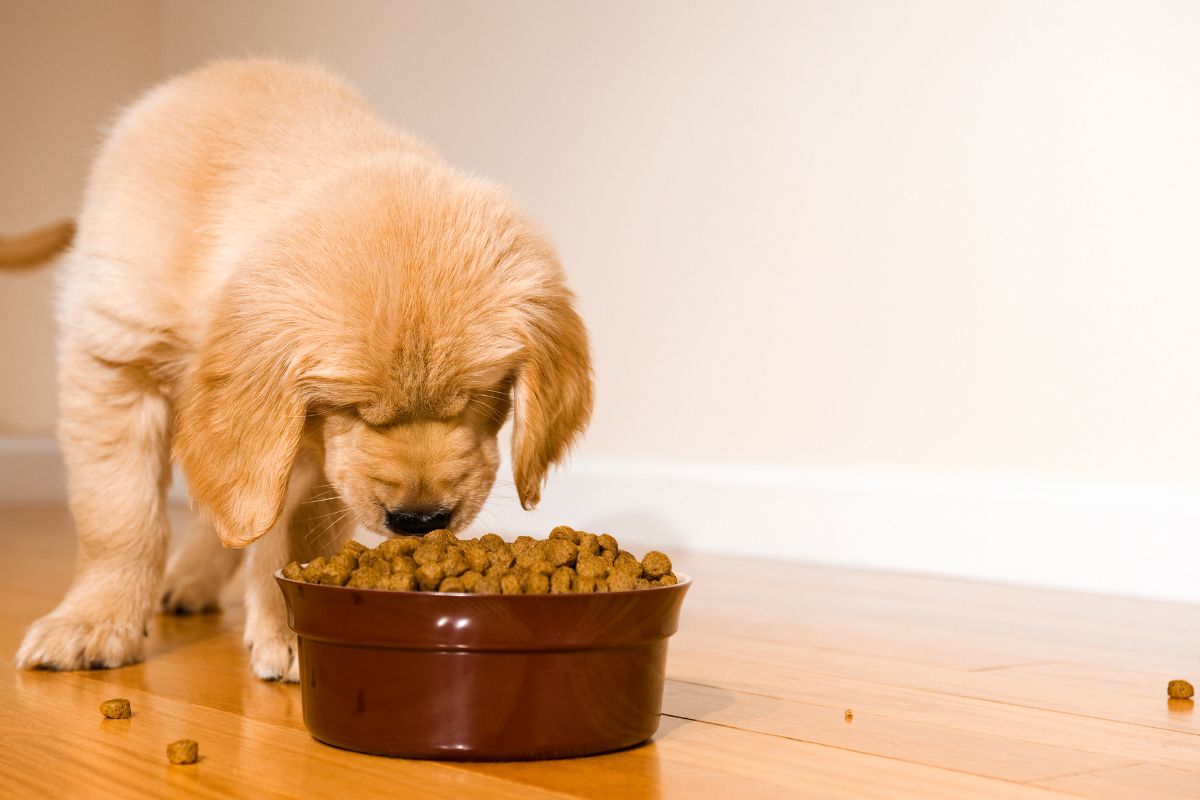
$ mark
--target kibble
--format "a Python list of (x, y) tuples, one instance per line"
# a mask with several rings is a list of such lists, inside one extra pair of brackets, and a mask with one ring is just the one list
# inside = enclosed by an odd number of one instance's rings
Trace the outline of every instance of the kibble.
[(584, 556), (579, 558), (576, 568), (577, 574), (583, 577), (598, 578), (608, 576), (609, 565), (602, 559), (596, 556)]
[[(291, 580), (359, 589), (487, 594), (548, 594), (619, 592), (671, 586), (679, 583), (668, 555), (652, 550), (640, 562), (631, 552), (621, 549), (612, 534), (596, 534), (558, 525), (544, 541), (521, 535), (510, 544), (492, 532), (475, 539), (460, 540), (450, 531), (440, 530), (417, 537), (391, 538), (372, 549), (352, 540), (334, 555), (314, 557), (306, 566), (293, 561), (282, 568), (282, 575)], [(1170, 692), (1177, 683), (1184, 683), (1191, 697), (1190, 683), (1172, 681)]]
[(637, 578), (630, 573), (621, 571), (614, 571), (609, 574), (608, 579), (608, 588), (612, 591), (629, 591), (637, 588)]
[(440, 585), (445, 576), (445, 572), (441, 564), (437, 563), (426, 563), (417, 570), (415, 575), (418, 583), (423, 591), (433, 591)]
[(578, 533), (573, 529), (568, 526), (557, 526), (549, 533), (549, 539), (554, 540), (560, 540), (567, 541), (571, 543), (576, 543), (578, 539)]
[(578, 549), (580, 556), (593, 555), (597, 555), (599, 551), (599, 537), (593, 533), (580, 532), (578, 539)]
[(168, 744), (166, 750), (168, 761), (172, 764), (178, 765), (193, 764), (198, 760), (199, 755), (197, 742), (189, 739), (182, 739)]
[(1172, 680), (1168, 682), (1167, 690), (1168, 696), (1173, 699), (1191, 699), (1194, 695), (1194, 688), (1192, 684), (1185, 680)]
[(642, 561), (643, 574), (650, 579), (657, 579), (672, 573), (672, 564), (668, 556), (658, 551), (649, 551)]
[(461, 578), (457, 576), (450, 576), (442, 580), (437, 589), (438, 592), (447, 593), (464, 593), (466, 590), (465, 584)]
[(102, 702), (100, 705), (101, 712), (105, 718), (112, 719), (127, 719), (131, 717), (131, 705), (129, 700), (124, 698), (115, 698)]

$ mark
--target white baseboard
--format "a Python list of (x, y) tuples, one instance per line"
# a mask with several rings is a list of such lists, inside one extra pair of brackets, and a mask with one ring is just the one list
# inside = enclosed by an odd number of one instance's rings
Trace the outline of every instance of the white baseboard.
[[(612, 534), (624, 540), (665, 550), (690, 550), (952, 576), (1200, 602), (1200, 491), (1058, 480), (668, 463), (614, 460), (582, 460), (553, 475), (535, 512), (521, 510), (504, 466), (495, 493), (474, 527), (508, 534), (545, 533), (557, 523)], [(0, 504), (54, 502), (64, 498), (62, 463), (50, 439), (0, 439)], [(184, 496), (178, 480), (172, 494)]]
[(885, 570), (915, 572), (1195, 602), (1200, 600), (1200, 491), (1058, 480), (818, 469), (765, 468), (683, 464), (653, 464), (616, 461), (584, 461), (553, 477), (536, 512), (522, 512), (514, 498), (490, 511), (505, 527), (544, 530), (559, 522), (611, 533), (636, 541), (677, 548)]
[(50, 437), (30, 436), (0, 436), (0, 505), (52, 503), (62, 501), (65, 496), (65, 470), (60, 452), (54, 440)]

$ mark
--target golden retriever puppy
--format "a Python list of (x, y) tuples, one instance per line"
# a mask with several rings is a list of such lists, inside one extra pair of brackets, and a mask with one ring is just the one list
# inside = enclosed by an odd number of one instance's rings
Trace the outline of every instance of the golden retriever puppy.
[[(523, 506), (536, 505), (546, 473), (588, 424), (593, 394), (586, 333), (553, 250), (496, 187), (451, 169), (434, 152), (382, 122), (350, 88), (320, 69), (260, 60), (218, 62), (152, 90), (118, 119), (94, 164), (72, 251), (66, 257), (60, 302), (60, 440), (69, 473), (70, 504), (80, 541), (75, 581), (57, 609), (31, 626), (16, 656), (20, 666), (65, 669), (119, 666), (139, 659), (150, 616), (160, 596), (169, 609), (188, 611), (209, 607), (237, 562), (237, 549), (247, 546), (246, 637), (254, 673), (263, 679), (297, 679), (295, 648), (272, 572), (286, 562), (335, 549), (358, 523), (384, 535), (466, 527), (485, 502), (498, 469), (497, 433), (511, 411), (514, 480)], [(173, 455), (182, 465), (194, 503), (203, 514), (163, 580), (169, 534), (164, 500)]]

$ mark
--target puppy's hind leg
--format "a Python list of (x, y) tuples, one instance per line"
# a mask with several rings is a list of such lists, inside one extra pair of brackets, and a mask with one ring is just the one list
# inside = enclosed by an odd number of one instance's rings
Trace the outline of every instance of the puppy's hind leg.
[(191, 521), (182, 545), (170, 558), (160, 596), (162, 609), (168, 613), (193, 614), (217, 610), (220, 593), (241, 562), (243, 551), (223, 547), (217, 535), (205, 519), (197, 514)]
[(169, 444), (170, 412), (167, 401), (154, 389), (141, 369), (97, 358), (78, 343), (66, 340), (61, 350), (59, 438), (68, 472), (70, 505), (78, 536), (78, 553), (74, 581), (57, 609), (31, 625), (16, 656), (18, 666), (63, 669), (114, 667), (140, 660), (164, 564), (169, 528), (165, 510), (165, 493), (169, 477)]

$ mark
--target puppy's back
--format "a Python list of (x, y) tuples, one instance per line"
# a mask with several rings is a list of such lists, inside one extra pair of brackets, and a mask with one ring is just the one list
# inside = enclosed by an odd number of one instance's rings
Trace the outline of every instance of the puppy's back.
[(325, 180), (349, 165), (381, 152), (397, 152), (437, 161), (435, 152), (380, 120), (353, 89), (321, 67), (267, 59), (242, 59), (217, 61), (157, 86), (120, 114), (105, 140), (93, 168), (79, 221), (78, 250), (83, 256), (69, 265), (63, 304), (70, 307), (73, 294), (139, 304), (139, 317), (170, 317), (182, 339), (194, 342), (207, 322), (205, 314), (243, 252)]

